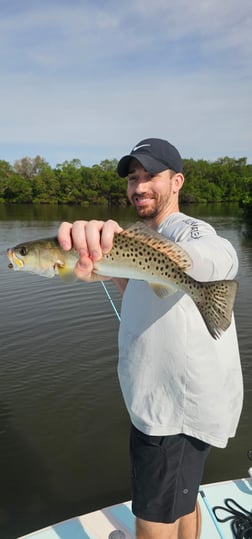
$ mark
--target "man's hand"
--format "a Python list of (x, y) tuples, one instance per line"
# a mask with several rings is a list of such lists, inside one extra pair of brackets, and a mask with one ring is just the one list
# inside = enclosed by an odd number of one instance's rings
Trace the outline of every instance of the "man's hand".
[(94, 262), (100, 260), (104, 254), (108, 253), (111, 250), (115, 233), (119, 233), (123, 230), (118, 223), (112, 220), (104, 221), (91, 220), (91, 221), (78, 220), (73, 223), (64, 222), (59, 226), (58, 233), (58, 240), (61, 247), (65, 250), (70, 250), (71, 248), (75, 248), (79, 255), (79, 259), (76, 265), (75, 273), (78, 278), (87, 281), (101, 280), (104, 278), (93, 273)]

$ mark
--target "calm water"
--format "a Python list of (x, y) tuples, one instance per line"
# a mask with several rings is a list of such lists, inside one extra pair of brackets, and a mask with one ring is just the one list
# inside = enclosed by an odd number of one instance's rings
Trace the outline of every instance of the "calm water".
[[(130, 498), (128, 456), (128, 419), (122, 400), (116, 374), (118, 321), (100, 283), (90, 285), (79, 282), (67, 285), (56, 279), (47, 279), (10, 271), (5, 253), (7, 248), (21, 241), (55, 234), (59, 222), (83, 217), (114, 218), (124, 224), (135, 219), (131, 209), (118, 210), (40, 207), (26, 206), (0, 207), (1, 240), (0, 249), (1, 298), (0, 321), (0, 369), (0, 461), (1, 471), (0, 506), (0, 539), (13, 539), (22, 534), (53, 522), (109, 504)], [(240, 263), (239, 277), (240, 287), (235, 309), (245, 384), (245, 402), (238, 433), (225, 450), (213, 450), (209, 458), (203, 481), (210, 481), (245, 476), (250, 463), (247, 458), (247, 450), (252, 447), (251, 420), (252, 398), (252, 325), (251, 321), (252, 303), (252, 230), (248, 230), (233, 208), (213, 207), (185, 208), (189, 214), (205, 218), (214, 225), (220, 234), (230, 239), (238, 252)], [(112, 284), (107, 284), (116, 306), (120, 308), (120, 297)]]

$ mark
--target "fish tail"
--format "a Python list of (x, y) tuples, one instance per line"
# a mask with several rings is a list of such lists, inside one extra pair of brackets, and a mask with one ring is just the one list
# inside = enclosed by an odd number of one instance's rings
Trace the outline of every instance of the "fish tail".
[(212, 337), (215, 339), (219, 338), (223, 332), (228, 328), (231, 322), (233, 309), (238, 287), (238, 282), (235, 280), (223, 280), (204, 283), (202, 284), (200, 299), (195, 301), (198, 308)]

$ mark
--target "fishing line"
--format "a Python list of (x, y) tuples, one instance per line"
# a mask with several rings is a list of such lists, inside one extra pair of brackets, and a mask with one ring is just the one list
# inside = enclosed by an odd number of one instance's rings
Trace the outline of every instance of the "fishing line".
[(200, 490), (200, 494), (208, 511), (217, 530), (221, 539), (225, 539), (225, 537), (218, 523), (218, 520), (214, 512), (213, 512), (206, 495), (204, 491), (205, 490)]
[(114, 303), (106, 286), (103, 281), (100, 281), (107, 296), (117, 317), (120, 323), (121, 319), (120, 315)]

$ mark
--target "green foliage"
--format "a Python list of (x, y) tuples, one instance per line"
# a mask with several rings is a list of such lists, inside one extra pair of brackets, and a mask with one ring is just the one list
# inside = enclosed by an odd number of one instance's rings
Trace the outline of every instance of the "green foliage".
[(243, 195), (248, 175), (252, 181), (252, 171), (248, 172), (250, 165), (246, 165), (246, 158), (242, 158), (237, 160), (227, 157), (223, 157), (214, 162), (210, 162), (202, 160), (197, 161), (191, 160), (184, 160), (184, 173), (186, 181), (181, 194), (181, 201), (186, 202), (230, 202), (239, 201)]
[(244, 190), (239, 202), (240, 202), (240, 206), (242, 207), (244, 214), (244, 215), (247, 220), (252, 222), (252, 165), (247, 165), (246, 170), (246, 174), (244, 180)]
[[(115, 205), (124, 205), (128, 204), (126, 193), (126, 180), (119, 177), (117, 173), (117, 160), (103, 160), (100, 164), (96, 164), (91, 167), (84, 166), (78, 158), (58, 164), (54, 170), (40, 155), (33, 158), (25, 157), (11, 165), (6, 161), (0, 159), (0, 202), (17, 203), (77, 204), (85, 206), (98, 204)], [(239, 202), (246, 215), (250, 215), (252, 211), (252, 165), (247, 164), (247, 159), (243, 157), (236, 159), (225, 156), (213, 162), (202, 160), (184, 159), (184, 170), (185, 182), (180, 197), (181, 203)]]
[(7, 202), (22, 203), (32, 202), (32, 187), (30, 183), (26, 178), (22, 178), (16, 174), (12, 174), (8, 180), (5, 187), (4, 192), (4, 198)]

